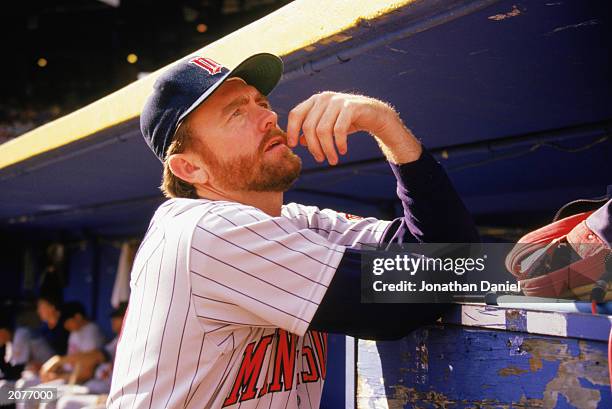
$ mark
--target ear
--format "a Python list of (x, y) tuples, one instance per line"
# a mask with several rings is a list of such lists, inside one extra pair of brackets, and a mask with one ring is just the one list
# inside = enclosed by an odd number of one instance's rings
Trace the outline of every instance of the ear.
[(172, 173), (179, 178), (191, 184), (205, 184), (209, 179), (209, 175), (207, 170), (203, 163), (195, 155), (188, 153), (172, 154), (168, 158), (168, 164)]

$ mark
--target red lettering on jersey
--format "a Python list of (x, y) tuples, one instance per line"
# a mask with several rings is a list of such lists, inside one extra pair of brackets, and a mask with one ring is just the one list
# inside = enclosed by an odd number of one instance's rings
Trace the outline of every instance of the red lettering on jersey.
[(308, 370), (302, 371), (301, 376), (302, 374), (302, 383), (315, 382), (319, 380), (319, 372), (316, 361), (314, 352), (311, 347), (304, 345), (302, 348), (302, 356), (306, 358), (308, 366)]
[(268, 376), (270, 368), (270, 366), (268, 363), (267, 367), (263, 383), (263, 385), (259, 392), (258, 397), (259, 398), (263, 396), (268, 393), (268, 381), (269, 377)]
[(346, 219), (351, 220), (362, 220), (363, 218), (363, 217), (347, 213), (343, 213)]
[[(292, 389), (295, 369), (296, 346), (297, 336), (279, 328), (277, 332), (278, 339), (274, 365), (273, 379), (269, 386), (269, 392), (277, 392), (283, 390), (287, 391)], [(283, 381), (280, 380), (282, 376)]]
[(189, 62), (203, 69), (204, 69), (212, 75), (216, 74), (220, 72), (222, 68), (222, 66), (211, 59), (203, 57), (197, 57), (190, 60)]
[(312, 337), (315, 351), (318, 358), (320, 371), (322, 380), (326, 378), (326, 372), (327, 350), (327, 333), (322, 333), (317, 331), (311, 330), (310, 332)]
[(271, 342), (273, 335), (269, 335), (261, 338), (257, 343), (253, 342), (247, 345), (236, 379), (230, 393), (224, 402), (223, 407), (229, 406), (238, 402), (239, 394), (241, 402), (252, 399), (256, 396), (257, 391), (256, 387), (268, 346)]
[[(265, 383), (264, 384), (260, 391), (258, 395), (258, 399), (259, 398), (263, 396), (268, 393), (268, 385), (269, 384)], [(266, 375), (266, 380), (267, 378), (267, 373)]]

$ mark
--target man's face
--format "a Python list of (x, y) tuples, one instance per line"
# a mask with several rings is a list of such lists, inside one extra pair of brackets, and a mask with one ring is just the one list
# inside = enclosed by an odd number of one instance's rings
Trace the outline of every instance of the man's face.
[(84, 318), (79, 314), (75, 314), (75, 315), (69, 318), (64, 321), (64, 328), (69, 332), (77, 331), (79, 329), (83, 326)]
[(44, 322), (49, 322), (52, 318), (56, 310), (54, 306), (45, 300), (40, 300), (38, 301), (37, 306), (37, 312), (40, 319)]
[(212, 177), (211, 183), (224, 190), (239, 191), (286, 191), (298, 177), (301, 169), (301, 160), (287, 145), (286, 134), (278, 127), (276, 114), (271, 110), (266, 98), (253, 87), (246, 84), (242, 79), (233, 78), (226, 81), (199, 107), (189, 115), (188, 125), (195, 140), (193, 150), (200, 154)]

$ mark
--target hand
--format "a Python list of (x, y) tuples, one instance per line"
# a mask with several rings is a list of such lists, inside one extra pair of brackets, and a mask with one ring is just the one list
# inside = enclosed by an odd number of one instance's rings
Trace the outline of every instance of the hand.
[(62, 374), (57, 373), (53, 372), (46, 372), (40, 374), (40, 378), (42, 383), (49, 382), (53, 381), (57, 379), (63, 378)]
[(40, 377), (43, 382), (47, 382), (58, 378), (59, 376), (58, 371), (60, 370), (63, 363), (62, 357), (58, 355), (55, 355), (44, 363), (40, 369), (39, 374)]
[(74, 366), (78, 364), (89, 367), (94, 367), (104, 362), (105, 358), (103, 353), (99, 350), (95, 349), (90, 351), (82, 352), (75, 353), (64, 357), (65, 362)]
[[(343, 156), (347, 151), (347, 135), (359, 131), (366, 131), (381, 137), (389, 121), (400, 121), (393, 108), (381, 101), (364, 96), (331, 92), (328, 91), (314, 95), (291, 110), (288, 117), (287, 134), (289, 146), (294, 147), (299, 143), (306, 146), (317, 162), (323, 162), (326, 157), (330, 165), (338, 164), (338, 152)], [(304, 135), (298, 135), (301, 128)]]
[(43, 373), (52, 372), (59, 368), (62, 364), (63, 362), (62, 357), (58, 355), (55, 355), (49, 359), (42, 365), (40, 369), (40, 373)]

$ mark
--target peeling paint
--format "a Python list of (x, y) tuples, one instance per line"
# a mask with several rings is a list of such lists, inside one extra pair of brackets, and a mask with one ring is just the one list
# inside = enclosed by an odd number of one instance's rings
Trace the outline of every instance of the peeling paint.
[(529, 370), (521, 368), (514, 366), (510, 366), (505, 368), (501, 368), (498, 372), (499, 375), (504, 377), (511, 376), (518, 376), (522, 374), (530, 372), (529, 371)]
[[(548, 335), (607, 342), (610, 330), (612, 319), (605, 315), (589, 315), (585, 318), (584, 314), (577, 315), (572, 312), (564, 312), (545, 310), (540, 311), (520, 308), (498, 307), (487, 306), (483, 311), (482, 305), (467, 305), (460, 306), (460, 313), (455, 316), (445, 318), (443, 322), (447, 324), (453, 324), (470, 327), (493, 329), (502, 329), (518, 332), (543, 335)], [(440, 156), (445, 157), (445, 153), (443, 150)]]
[(525, 355), (528, 353), (522, 348), (523, 344), (524, 338), (523, 336), (517, 336), (519, 335), (512, 337), (511, 336), (508, 340), (509, 354), (511, 356), (518, 356)]
[(447, 407), (451, 404), (456, 404), (457, 401), (450, 399), (442, 393), (431, 391), (424, 392), (418, 391), (414, 388), (406, 387), (401, 385), (397, 385), (392, 387), (394, 391), (392, 399), (388, 400), (389, 409), (403, 409), (406, 404), (433, 403), (437, 407)]
[(592, 19), (587, 21), (565, 26), (555, 28), (555, 29), (548, 33), (546, 34), (552, 34), (560, 32), (569, 29), (574, 29), (582, 27), (597, 25), (600, 23), (598, 19)]
[(381, 362), (378, 353), (376, 342), (371, 340), (358, 340), (359, 350), (371, 358), (368, 360), (361, 360), (357, 362), (359, 372), (367, 373), (371, 376), (363, 376), (359, 375), (357, 378), (357, 386), (356, 407), (366, 409), (388, 409), (387, 400), (385, 393), (385, 386)]
[(506, 310), (506, 329), (511, 331), (526, 332), (527, 328), (527, 315), (526, 311), (522, 310)]
[(429, 354), (426, 342), (429, 334), (427, 330), (423, 330), (421, 331), (417, 331), (413, 334), (416, 340), (415, 355), (415, 365), (416, 371), (415, 382), (418, 384), (424, 384), (428, 383), (429, 379)]
[(462, 407), (484, 409), (531, 409), (544, 407), (542, 399), (528, 399), (523, 394), (519, 402), (507, 403), (492, 399), (484, 399), (476, 401), (472, 400), (464, 400), (458, 401), (450, 398), (444, 394), (433, 390), (427, 391), (418, 391), (414, 388), (407, 387), (402, 385), (391, 386), (394, 391), (393, 396), (387, 400), (389, 409), (403, 409), (408, 405), (414, 408), (426, 407), (445, 408)]
[(584, 378), (594, 385), (609, 385), (607, 366), (607, 358), (604, 353), (593, 348), (584, 341), (579, 342), (580, 353), (574, 357), (569, 350), (568, 345), (561, 342), (541, 339), (528, 339), (523, 342), (523, 348), (532, 355), (529, 361), (530, 371), (539, 371), (543, 366), (543, 361), (559, 362), (559, 367), (556, 376), (545, 386), (543, 403), (545, 408), (555, 408), (559, 395), (563, 395), (569, 404), (583, 409), (596, 409), (601, 399), (601, 395), (599, 390), (582, 386), (579, 379)]
[(488, 311), (480, 307), (477, 307), (473, 309), (462, 309), (461, 322), (462, 325), (473, 326), (484, 326), (494, 328), (505, 328), (505, 311), (500, 309)]
[(512, 10), (506, 13), (499, 14), (493, 15), (488, 17), (489, 20), (495, 21), (499, 21), (514, 17), (516, 17), (522, 14), (522, 12), (518, 7), (517, 5), (512, 5)]
[(528, 398), (523, 394), (520, 399), (518, 403), (514, 403), (511, 407), (512, 408), (526, 408), (524, 409), (533, 408), (539, 408), (543, 407), (543, 401), (542, 399)]
[[(553, 408), (564, 403), (569, 407), (592, 409), (609, 406), (607, 362), (607, 354), (601, 343), (588, 340), (534, 336), (524, 332), (495, 331), (449, 326), (440, 328), (433, 327), (417, 329), (397, 347), (378, 343), (377, 349), (361, 348), (357, 374), (361, 385), (358, 395), (359, 409), (376, 408), (386, 404), (389, 409), (420, 408), (452, 408), (456, 407), (477, 409), (520, 408)], [(524, 311), (507, 309), (502, 312), (509, 327), (526, 328), (526, 320), (529, 314)], [(371, 369), (373, 362), (379, 362), (384, 371), (378, 372)], [(535, 315), (534, 323), (543, 324), (543, 317)], [(380, 354), (379, 360), (370, 356), (371, 352)], [(555, 327), (563, 321), (554, 319)]]
[(358, 377), (358, 386), (357, 407), (365, 409), (391, 409), (385, 396), (381, 396), (376, 389), (378, 388), (369, 384), (366, 377)]
[(416, 377), (415, 382), (421, 384), (426, 384), (428, 381), (428, 377), (429, 361), (428, 350), (426, 344), (422, 342), (416, 348), (416, 363), (417, 373)]
[[(514, 359), (507, 361), (506, 367), (496, 370), (498, 383), (481, 385), (482, 397), (472, 395), (470, 399), (463, 399), (455, 393), (453, 388), (446, 390), (446, 382), (438, 378), (435, 385), (430, 378), (423, 386), (418, 378), (420, 371), (431, 364), (430, 360), (447, 359), (429, 344), (426, 331), (416, 331), (411, 349), (414, 353), (407, 354), (416, 365), (411, 368), (398, 368), (401, 374), (413, 372), (412, 383), (407, 383), (402, 375), (390, 385), (388, 378), (386, 388), (384, 379), (379, 378), (382, 374), (368, 372), (370, 376), (359, 376), (358, 400), (360, 409), (370, 409), (387, 408), (392, 409), (409, 408), (451, 408), (456, 407), (480, 409), (519, 408), (555, 408), (563, 399), (572, 407), (595, 409), (603, 404), (604, 395), (597, 387), (609, 385), (607, 370), (607, 358), (605, 350), (586, 341), (575, 343), (568, 343), (562, 339), (513, 337), (504, 342), (526, 357), (518, 361)], [(538, 389), (540, 396), (527, 398), (525, 392), (512, 400), (501, 398), (490, 392), (501, 385), (521, 384), (528, 378), (532, 377), (532, 371), (536, 377), (541, 374), (547, 378)], [(446, 373), (452, 377), (453, 370), (450, 362), (446, 362), (447, 368)], [(547, 376), (553, 367), (552, 378)], [(426, 353), (424, 347), (432, 349)]]

